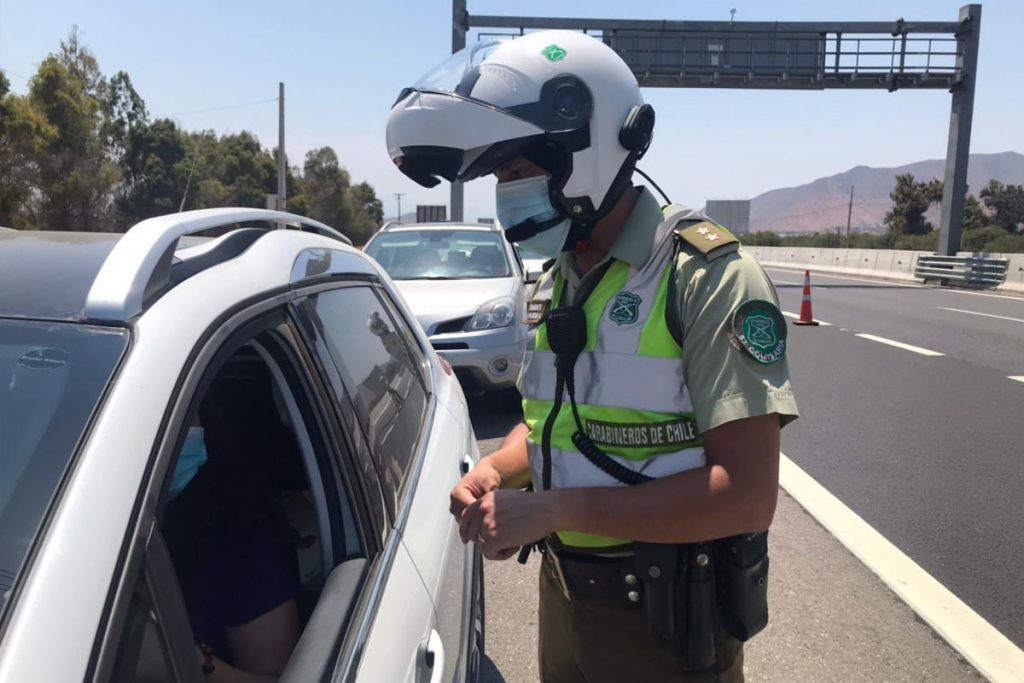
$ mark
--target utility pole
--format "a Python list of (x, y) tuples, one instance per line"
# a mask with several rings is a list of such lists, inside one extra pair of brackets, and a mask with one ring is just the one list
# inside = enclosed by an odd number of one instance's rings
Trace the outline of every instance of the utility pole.
[(397, 192), (393, 194), (397, 200), (398, 213), (397, 216), (397, 222), (402, 223), (401, 201), (401, 197), (406, 193), (397, 193)]
[(285, 144), (285, 101), (284, 82), (279, 82), (279, 131), (278, 156), (277, 209), (281, 211), (286, 210), (286, 167)]
[(848, 213), (847, 223), (846, 227), (845, 246), (847, 248), (849, 248), (849, 238), (851, 222), (852, 212), (852, 206), (854, 190), (854, 186), (851, 185), (850, 196), (849, 200)]
[[(466, 47), (466, 36), (469, 26), (469, 15), (466, 8), (466, 0), (452, 0), (452, 50), (453, 54)], [(450, 188), (450, 213), (452, 222), (463, 222), (464, 198), (464, 188), (461, 182), (453, 181)]]

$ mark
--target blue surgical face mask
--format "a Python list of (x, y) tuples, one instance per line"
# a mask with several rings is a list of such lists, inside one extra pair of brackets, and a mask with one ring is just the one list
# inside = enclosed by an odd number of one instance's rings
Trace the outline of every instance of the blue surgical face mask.
[[(505, 230), (530, 219), (539, 223), (557, 217), (557, 211), (551, 204), (548, 193), (548, 176), (543, 175), (508, 182), (498, 183), (496, 187), (496, 211), (498, 219)], [(571, 221), (567, 218), (553, 226), (519, 242), (525, 248), (535, 253), (552, 258), (558, 256), (561, 252), (569, 233)]]
[(168, 491), (169, 500), (175, 498), (182, 491), (195, 475), (200, 467), (207, 461), (207, 453), (204, 438), (204, 431), (202, 427), (190, 427), (176, 465)]

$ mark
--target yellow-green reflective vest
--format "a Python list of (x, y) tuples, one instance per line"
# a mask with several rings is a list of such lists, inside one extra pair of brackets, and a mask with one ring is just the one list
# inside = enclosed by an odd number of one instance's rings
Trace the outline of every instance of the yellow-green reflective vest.
[[(697, 213), (670, 209), (658, 225), (652, 256), (639, 271), (623, 261), (614, 261), (584, 304), (588, 327), (587, 342), (575, 365), (576, 396), (580, 417), (592, 441), (618, 463), (651, 477), (662, 477), (704, 466), (705, 456), (683, 370), (683, 351), (671, 333), (665, 318), (674, 252), (672, 228), (680, 220), (704, 218)], [(524, 419), (530, 430), (527, 443), (534, 487), (540, 490), (543, 485), (542, 432), (554, 405), (556, 386), (555, 357), (548, 344), (546, 324), (540, 322), (527, 350), (520, 385), (523, 396)], [(619, 486), (623, 484), (590, 463), (574, 446), (571, 437), (577, 429), (566, 392), (551, 433), (551, 488)], [(557, 537), (565, 547), (596, 551), (629, 545), (632, 541), (559, 530)], [(550, 307), (558, 306), (565, 283), (560, 273), (555, 273)]]

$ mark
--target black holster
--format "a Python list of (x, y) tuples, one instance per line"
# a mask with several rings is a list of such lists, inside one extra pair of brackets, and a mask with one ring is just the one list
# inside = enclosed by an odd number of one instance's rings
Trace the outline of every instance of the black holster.
[(717, 624), (716, 613), (716, 588), (713, 552), (708, 544), (690, 544), (686, 545), (634, 543), (634, 558), (637, 575), (643, 583), (644, 605), (649, 633), (657, 638), (672, 642), (683, 669), (700, 670), (712, 667), (717, 662), (714, 637)]
[(767, 596), (769, 563), (766, 531), (753, 534), (744, 534), (721, 539), (713, 543), (718, 577), (718, 593), (721, 602), (723, 626), (728, 633), (741, 641), (746, 641), (765, 628), (768, 621), (768, 607)]
[(715, 644), (716, 632), (722, 630), (741, 641), (746, 641), (764, 628), (768, 619), (767, 592), (768, 559), (767, 548), (767, 532), (734, 536), (710, 542), (681, 545), (634, 542), (634, 560), (636, 575), (643, 585), (644, 608), (650, 635), (672, 642), (681, 666), (686, 670), (702, 670), (715, 666), (717, 654)]

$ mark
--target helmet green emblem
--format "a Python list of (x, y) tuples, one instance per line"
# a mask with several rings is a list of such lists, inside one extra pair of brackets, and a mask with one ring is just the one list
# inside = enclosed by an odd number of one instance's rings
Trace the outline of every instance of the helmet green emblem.
[(634, 323), (638, 320), (639, 314), (639, 306), (642, 300), (638, 295), (628, 291), (621, 291), (616, 295), (611, 304), (609, 314), (609, 318), (618, 325), (625, 325)]
[(556, 44), (552, 44), (542, 49), (542, 53), (550, 62), (557, 62), (564, 58), (567, 54), (566, 50)]
[(766, 365), (775, 363), (782, 359), (785, 355), (788, 330), (785, 321), (777, 307), (771, 302), (763, 300), (749, 300), (740, 305), (733, 314), (731, 335), (734, 345), (745, 351), (758, 362)]

